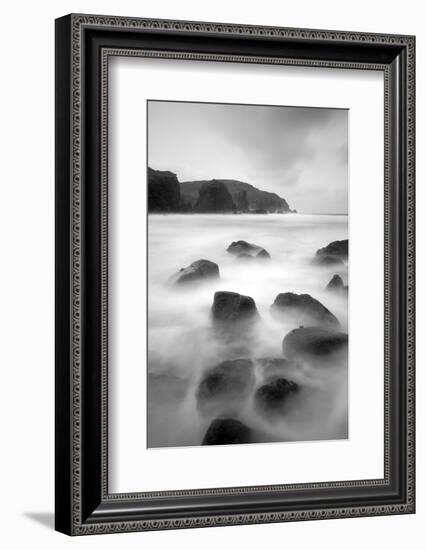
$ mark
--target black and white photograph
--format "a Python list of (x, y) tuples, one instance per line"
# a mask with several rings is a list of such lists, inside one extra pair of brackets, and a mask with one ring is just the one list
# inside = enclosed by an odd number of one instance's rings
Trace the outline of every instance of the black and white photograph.
[[(364, 539), (381, 540), (381, 547), (399, 550), (416, 524), (415, 307), (416, 37), (420, 19), (398, 14), (387, 19), (376, 8), (341, 13), (310, 1), (307, 10), (291, 4), (281, 10), (247, 6), (234, 17), (227, 2), (223, 24), (215, 3), (205, 19), (175, 3), (131, 15), (69, 13), (55, 18), (55, 296), (55, 380), (38, 345), (40, 319), (28, 325), (34, 333), (25, 339), (22, 328), (29, 314), (46, 310), (46, 301), (33, 311), (22, 297), (29, 285), (5, 286), (13, 303), (6, 321), (20, 327), (6, 371), (16, 374), (21, 392), (6, 391), (17, 404), (22, 424), (12, 458), (46, 446), (48, 453), (37, 453), (37, 474), (25, 480), (50, 488), (40, 473), (55, 474), (55, 531), (72, 536), (122, 534), (123, 546), (134, 544), (133, 532), (147, 532), (144, 537), (168, 536), (166, 547), (178, 540), (187, 548), (231, 546), (235, 542), (257, 548), (265, 542), (263, 523), (289, 544), (304, 548), (322, 541), (331, 550), (336, 542), (355, 549)], [(19, 169), (37, 168), (37, 148), (47, 140), (30, 138), (29, 158), (13, 159), (7, 188), (17, 192), (23, 211), (8, 207), (18, 236), (35, 241), (24, 265), (42, 265), (40, 283), (51, 287), (46, 262), (40, 262), (40, 234), (21, 225), (41, 191), (32, 177), (16, 180)], [(53, 503), (45, 497), (46, 508), (30, 505), (16, 489), (5, 502), (12, 511), (21, 499), (18, 532), (34, 534), (28, 527)], [(28, 409), (35, 411), (48, 402), (38, 386), (53, 390), (54, 383), (55, 432), (49, 405), (45, 412), (45, 437), (37, 419), (27, 437)], [(28, 355), (27, 370), (13, 367), (21, 350), (43, 358), (41, 370)], [(24, 85), (34, 64), (12, 74)], [(52, 137), (52, 125), (37, 123), (33, 127)], [(33, 215), (52, 230), (52, 224), (36, 208)], [(211, 528), (205, 540), (188, 541), (206, 528)], [(21, 284), (16, 268), (3, 270)], [(40, 284), (32, 293), (39, 299)], [(35, 116), (43, 112), (38, 101)]]
[(147, 260), (148, 341), (147, 358), (147, 448), (215, 445), (281, 443), (349, 438), (348, 406), (349, 338), (349, 246), (348, 109), (171, 101), (147, 100)]

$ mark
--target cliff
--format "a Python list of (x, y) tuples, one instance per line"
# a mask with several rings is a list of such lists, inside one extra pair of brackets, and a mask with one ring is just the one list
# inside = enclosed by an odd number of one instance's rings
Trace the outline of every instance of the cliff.
[[(292, 212), (286, 200), (274, 193), (263, 191), (247, 183), (235, 180), (211, 180), (214, 181), (219, 181), (224, 184), (231, 195), (233, 202), (238, 206), (238, 210), (247, 210), (251, 211), (260, 210), (265, 210), (268, 212), (281, 212), (285, 213)], [(197, 202), (199, 190), (209, 181), (202, 180), (200, 181), (190, 181), (181, 183), (181, 194), (187, 203), (194, 205)], [(239, 208), (240, 205), (245, 207), (247, 204), (247, 208)]]
[(175, 212), (180, 211), (181, 205), (181, 194), (180, 185), (176, 175), (171, 172), (154, 170), (148, 167), (147, 177), (148, 185), (148, 212)]
[(272, 212), (285, 213), (292, 212), (286, 200), (275, 193), (263, 191), (247, 183), (235, 180), (220, 179), (179, 182), (177, 176), (173, 172), (154, 170), (148, 166), (148, 212), (242, 212), (265, 213)]
[(206, 182), (200, 187), (198, 198), (193, 208), (194, 212), (207, 213), (213, 213), (234, 212), (236, 208), (231, 195), (222, 181), (218, 180), (213, 180), (210, 182)]

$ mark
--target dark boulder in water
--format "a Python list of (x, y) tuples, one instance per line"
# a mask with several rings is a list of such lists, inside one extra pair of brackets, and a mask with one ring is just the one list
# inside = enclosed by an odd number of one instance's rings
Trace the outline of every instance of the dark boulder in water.
[(300, 358), (303, 359), (313, 359), (324, 360), (335, 354), (347, 353), (348, 343), (348, 334), (330, 329), (315, 326), (313, 327), (301, 327), (293, 330), (284, 337), (282, 346), (284, 355), (289, 358), (294, 359)]
[(207, 371), (200, 383), (196, 392), (197, 404), (200, 411), (208, 413), (214, 411), (220, 413), (227, 413), (235, 411), (252, 390), (255, 382), (254, 365), (250, 359), (238, 359), (225, 361)]
[(339, 292), (337, 293), (343, 292), (344, 286), (344, 284), (342, 278), (337, 274), (335, 274), (329, 282), (326, 287), (325, 290), (333, 292)]
[(211, 314), (214, 321), (219, 323), (223, 322), (227, 323), (231, 322), (236, 323), (252, 321), (259, 319), (259, 314), (253, 298), (233, 292), (225, 291), (217, 291), (214, 295), (214, 300), (211, 310)]
[(297, 294), (288, 292), (278, 294), (270, 308), (272, 316), (277, 319), (287, 321), (291, 318), (298, 325), (313, 324), (311, 322), (323, 324), (334, 327), (339, 326), (339, 321), (324, 305), (314, 298), (307, 294)]
[(239, 421), (231, 418), (217, 418), (212, 421), (206, 433), (202, 442), (202, 445), (216, 445), (237, 444), (250, 443), (252, 440), (252, 431), (246, 425)]
[(249, 256), (254, 258), (265, 259), (270, 258), (270, 254), (263, 248), (257, 245), (249, 243), (243, 240), (239, 240), (231, 243), (227, 249), (227, 252), (236, 256), (242, 258)]
[(316, 256), (313, 260), (313, 264), (319, 266), (327, 267), (328, 266), (337, 266), (335, 265), (343, 266), (344, 264), (343, 260), (337, 257), (329, 255), (319, 255), (321, 256)]
[(290, 397), (300, 389), (297, 383), (282, 377), (276, 377), (258, 388), (254, 395), (256, 405), (263, 413), (271, 413), (282, 412)]
[(270, 258), (270, 254), (264, 249), (263, 249), (258, 253), (257, 253), (255, 257), (258, 258), (263, 258), (267, 259)]
[(208, 260), (201, 259), (203, 260), (198, 260), (192, 263), (187, 267), (182, 269), (171, 278), (172, 282), (179, 284), (197, 281), (203, 281), (211, 279), (219, 279), (219, 268), (217, 264)]
[(317, 249), (316, 256), (328, 256), (346, 260), (348, 259), (348, 239), (338, 241), (334, 241), (330, 243), (325, 247), (318, 250)]

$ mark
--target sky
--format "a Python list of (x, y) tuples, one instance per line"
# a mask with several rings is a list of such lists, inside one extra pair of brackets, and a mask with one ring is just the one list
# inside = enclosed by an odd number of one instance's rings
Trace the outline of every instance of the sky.
[(152, 169), (173, 171), (180, 181), (220, 179), (235, 179), (249, 183), (262, 190), (274, 192), (286, 199), (291, 208), (301, 213), (348, 213), (348, 111), (343, 109), (326, 109), (302, 107), (266, 106), (159, 101), (148, 101), (148, 164)]

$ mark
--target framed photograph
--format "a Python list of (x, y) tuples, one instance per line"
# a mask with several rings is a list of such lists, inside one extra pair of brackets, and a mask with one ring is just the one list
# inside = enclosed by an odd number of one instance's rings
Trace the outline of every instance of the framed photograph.
[(72, 14), (56, 20), (56, 530), (73, 535), (415, 513), (414, 391), (414, 285), (415, 37), (390, 35)]

